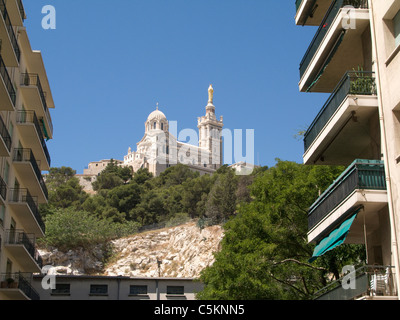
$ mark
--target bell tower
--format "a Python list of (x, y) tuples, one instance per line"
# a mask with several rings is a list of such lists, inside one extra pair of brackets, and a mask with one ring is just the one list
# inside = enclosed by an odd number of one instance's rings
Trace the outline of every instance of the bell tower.
[(215, 107), (213, 103), (214, 94), (214, 90), (211, 84), (208, 90), (209, 99), (206, 108), (206, 115), (198, 118), (199, 140), (199, 147), (207, 151), (208, 155), (208, 161), (205, 161), (204, 166), (214, 169), (218, 169), (222, 164), (222, 139), (223, 117), (221, 116), (219, 120), (216, 118), (215, 111)]

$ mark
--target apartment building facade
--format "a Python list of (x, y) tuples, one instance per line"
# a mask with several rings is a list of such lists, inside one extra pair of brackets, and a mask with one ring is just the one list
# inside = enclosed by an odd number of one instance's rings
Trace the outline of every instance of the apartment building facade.
[(33, 273), (40, 273), (42, 266), (42, 260), (35, 247), (37, 239), (43, 237), (45, 233), (45, 227), (39, 212), (39, 204), (48, 202), (48, 192), (41, 172), (49, 170), (51, 160), (46, 143), (47, 139), (52, 139), (53, 131), (50, 109), (55, 107), (42, 56), (40, 51), (32, 50), (24, 22), (26, 17), (22, 0), (0, 0), (0, 135), (0, 300), (19, 299), (33, 300), (39, 299), (39, 295), (32, 285)]
[(316, 244), (313, 260), (343, 243), (365, 244), (366, 249), (367, 265), (356, 272), (356, 289), (346, 290), (338, 282), (320, 293), (319, 299), (398, 299), (399, 277), (400, 189), (400, 0), (297, 0), (295, 21), (297, 25), (309, 28), (316, 28), (316, 32), (300, 64), (299, 92), (319, 92), (331, 94), (314, 119), (305, 134), (303, 160), (306, 165), (342, 165), (347, 169), (315, 202), (309, 210), (308, 219), (309, 226), (308, 241)]

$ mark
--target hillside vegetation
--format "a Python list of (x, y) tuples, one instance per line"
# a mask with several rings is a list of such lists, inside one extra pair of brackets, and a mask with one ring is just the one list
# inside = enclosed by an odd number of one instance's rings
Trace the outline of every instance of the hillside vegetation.
[[(125, 237), (134, 235), (145, 226), (159, 223), (163, 226), (178, 225), (193, 219), (200, 234), (203, 227), (218, 225), (223, 227), (224, 236), (211, 264), (195, 265), (198, 270), (205, 266), (199, 277), (206, 287), (197, 296), (201, 299), (309, 299), (320, 289), (341, 276), (342, 267), (347, 264), (362, 265), (365, 260), (365, 250), (362, 245), (343, 245), (319, 258), (311, 264), (307, 261), (312, 256), (314, 245), (307, 242), (307, 220), (308, 208), (345, 168), (324, 166), (308, 166), (278, 159), (275, 166), (258, 168), (250, 176), (239, 176), (225, 165), (212, 175), (200, 176), (183, 165), (173, 166), (154, 178), (147, 170), (140, 170), (134, 174), (111, 163), (100, 175), (93, 185), (96, 194), (90, 196), (84, 192), (71, 168), (52, 168), (46, 180), (49, 188), (49, 204), (40, 208), (46, 224), (46, 236), (41, 245), (67, 250), (104, 245), (102, 252), (107, 252), (107, 246)], [(127, 254), (120, 257), (124, 262), (117, 273), (127, 270), (132, 273), (142, 269), (142, 256), (133, 258)], [(166, 255), (167, 264), (175, 273), (181, 266), (171, 256)], [(111, 253), (103, 260), (112, 259), (116, 256)], [(197, 240), (200, 249), (203, 242)]]
[(41, 207), (41, 211), (46, 223), (46, 237), (41, 244), (65, 249), (70, 249), (107, 241), (135, 233), (144, 226), (159, 224), (166, 226), (171, 226), (194, 219), (199, 220), (199, 226), (218, 224), (229, 219), (236, 214), (238, 203), (251, 201), (248, 187), (256, 176), (266, 168), (255, 170), (251, 176), (237, 176), (234, 171), (226, 166), (221, 167), (214, 175), (205, 175), (201, 176), (196, 172), (191, 171), (187, 166), (179, 165), (169, 168), (158, 177), (154, 177), (145, 169), (141, 169), (134, 174), (127, 168), (122, 168), (111, 162), (92, 185), (97, 194), (91, 195), (85, 193), (77, 178), (73, 169), (67, 167), (57, 168), (51, 168), (46, 180), (49, 191), (49, 203)]

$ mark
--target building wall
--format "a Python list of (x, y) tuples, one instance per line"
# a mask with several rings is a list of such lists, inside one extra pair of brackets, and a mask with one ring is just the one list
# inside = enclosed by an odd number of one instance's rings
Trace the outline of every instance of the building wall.
[[(21, 88), (21, 75), (26, 72), (31, 73), (39, 73), (40, 80), (43, 88), (46, 92), (47, 107), (52, 107), (52, 95), (48, 88), (48, 82), (46, 72), (37, 60), (41, 58), (41, 52), (33, 52), (30, 48), (30, 43), (22, 36), (25, 31), (21, 31), (15, 20), (11, 22), (21, 53), (21, 57), (19, 62), (19, 66), (11, 66), (6, 64), (6, 68), (11, 79), (12, 84), (16, 92), (16, 100), (13, 111), (1, 111), (0, 114), (7, 130), (11, 134), (12, 142), (10, 156), (0, 157), (0, 174), (7, 186), (7, 196), (9, 201), (10, 193), (10, 189), (16, 188), (27, 189), (35, 200), (38, 195), (27, 185), (27, 179), (24, 172), (16, 168), (13, 164), (13, 157), (16, 148), (24, 148), (31, 149), (36, 159), (38, 159), (38, 149), (32, 149), (32, 145), (28, 143), (30, 137), (23, 135), (18, 126), (17, 121), (18, 111), (29, 110), (34, 107), (34, 102), (30, 101), (28, 95), (23, 95)], [(0, 201), (1, 218), (0, 225), (0, 237), (1, 241), (0, 254), (0, 275), (10, 271), (11, 273), (22, 272), (32, 272), (23, 267), (24, 261), (14, 255), (4, 246), (8, 239), (7, 232), (12, 225), (18, 230), (25, 232), (29, 226), (20, 219), (21, 215), (12, 209), (7, 200), (4, 202)], [(3, 43), (1, 52), (4, 61), (4, 51), (6, 39), (0, 39)], [(15, 3), (17, 0), (7, 0), (7, 9), (9, 12), (11, 3)], [(37, 204), (46, 203), (47, 199), (37, 198)], [(36, 162), (42, 171), (43, 169), (43, 163)], [(43, 236), (39, 233), (32, 235), (36, 238)], [(11, 270), (6, 266), (12, 263)], [(0, 299), (5, 295), (0, 292)]]
[(380, 75), (379, 82), (382, 112), (381, 117), (381, 121), (383, 136), (387, 153), (386, 163), (388, 172), (390, 176), (390, 186), (394, 217), (393, 223), (396, 229), (395, 232), (397, 239), (391, 240), (398, 243), (400, 235), (400, 229), (399, 225), (400, 221), (400, 144), (400, 119), (399, 115), (400, 107), (400, 79), (399, 75), (400, 65), (400, 46), (395, 43), (393, 18), (400, 11), (400, 1), (396, 0), (378, 1), (372, 1), (372, 11), (374, 22), (377, 60), (375, 65)]
[[(203, 289), (203, 285), (199, 282), (192, 279), (166, 278), (137, 278), (96, 276), (56, 276), (56, 284), (70, 284), (70, 294), (56, 294), (51, 290), (44, 290), (41, 283), (44, 276), (34, 276), (33, 287), (38, 291), (42, 300), (195, 300), (195, 294)], [(90, 294), (90, 285), (107, 285), (107, 294)], [(143, 286), (147, 286), (147, 294), (130, 294), (130, 285)], [(183, 294), (167, 294), (167, 286), (177, 286), (185, 288)]]

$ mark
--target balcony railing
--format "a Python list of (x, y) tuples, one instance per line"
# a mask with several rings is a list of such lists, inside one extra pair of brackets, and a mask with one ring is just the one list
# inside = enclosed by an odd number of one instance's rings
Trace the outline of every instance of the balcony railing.
[(0, 9), (1, 15), (2, 15), (5, 22), (6, 27), (16, 56), (19, 63), (20, 59), (21, 53), (18, 43), (18, 42), (13, 29), (12, 24), (5, 5), (4, 0), (0, 0)]
[(331, 118), (348, 95), (377, 95), (374, 73), (372, 72), (365, 72), (361, 71), (359, 72), (347, 72), (343, 77), (321, 110), (304, 135), (304, 150), (306, 151)]
[(6, 200), (7, 194), (7, 185), (1, 176), (0, 177), (0, 195), (4, 202)]
[(31, 283), (32, 281), (32, 273), (4, 273), (0, 275), (0, 286), (1, 290), (14, 289), (18, 289), (22, 291), (29, 299), (34, 300), (40, 300), (40, 297), (37, 291), (33, 287)]
[(21, 76), (21, 85), (24, 86), (36, 86), (38, 89), (39, 93), (45, 112), (47, 111), (48, 107), (47, 108), (46, 96), (45, 92), (44, 92), (41, 84), (40, 79), (38, 74), (22, 73)]
[(309, 65), (311, 61), (318, 49), (329, 29), (336, 17), (341, 8), (345, 6), (352, 6), (357, 9), (368, 9), (368, 0), (337, 0), (333, 1), (314, 37), (303, 58), (300, 64), (300, 78), (302, 78)]
[[(342, 285), (344, 278), (338, 279), (319, 291), (315, 294), (316, 300), (351, 300), (367, 296), (373, 299), (375, 297), (394, 297), (397, 295), (394, 267), (390, 266), (377, 266), (364, 266), (356, 270), (353, 275), (354, 283), (353, 288), (344, 288)], [(346, 275), (346, 280), (348, 279), (350, 275)]]
[(0, 53), (0, 73), (3, 80), (8, 93), (11, 100), (15, 108), (16, 98), (16, 92), (13, 85), (5, 64)]
[(11, 144), (12, 142), (11, 137), (1, 116), (0, 117), (0, 134), (9, 152), (11, 151)]
[(17, 2), (18, 6), (22, 21), (24, 21), (26, 19), (26, 15), (22, 1), (23, 0), (17, 0)]
[(45, 224), (43, 220), (39, 211), (37, 200), (35, 197), (31, 196), (28, 190), (26, 189), (10, 189), (9, 192), (9, 196), (8, 201), (10, 202), (22, 204), (22, 203), (27, 204), (36, 220), (41, 229), (42, 229), (43, 233), (45, 232)]
[(297, 12), (303, 0), (296, 0), (295, 2), (296, 8), (296, 12)]
[(386, 182), (383, 161), (377, 160), (360, 160), (358, 159), (353, 162), (316, 201), (309, 209), (308, 218), (309, 231), (333, 210), (355, 190), (358, 189), (381, 190), (386, 190)]
[(8, 245), (21, 245), (26, 249), (29, 254), (35, 261), (41, 269), (43, 266), (43, 261), (41, 257), (35, 247), (35, 235), (29, 235), (24, 232), (25, 231), (19, 230), (7, 230), (5, 234), (5, 244)]
[(33, 111), (18, 111), (17, 116), (17, 123), (25, 124), (26, 123), (30, 123), (34, 124), (35, 127), (42, 147), (49, 165), (50, 167), (51, 160), (50, 156), (44, 137), (39, 121), (37, 118), (36, 113)]
[(35, 158), (31, 149), (27, 149), (19, 148), (18, 149), (14, 149), (13, 161), (16, 162), (28, 162), (31, 164), (36, 176), (37, 180), (38, 180), (44, 194), (47, 199), (48, 197), (48, 191), (40, 169)]

